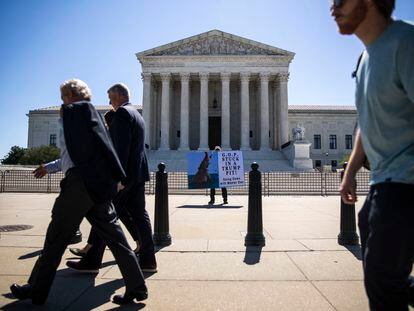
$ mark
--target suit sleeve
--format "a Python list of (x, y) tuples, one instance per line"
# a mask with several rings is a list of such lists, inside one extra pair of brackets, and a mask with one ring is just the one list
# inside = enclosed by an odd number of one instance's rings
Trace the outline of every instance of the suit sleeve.
[(127, 110), (121, 107), (115, 112), (113, 120), (110, 126), (110, 133), (117, 153), (122, 166), (126, 172), (127, 169), (129, 156), (131, 145), (131, 118)]

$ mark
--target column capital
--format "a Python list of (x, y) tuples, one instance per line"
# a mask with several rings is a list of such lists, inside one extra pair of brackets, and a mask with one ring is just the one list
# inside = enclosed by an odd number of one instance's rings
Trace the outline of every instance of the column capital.
[(276, 89), (280, 87), (280, 85), (279, 80), (277, 75), (276, 75), (274, 80), (273, 81), (273, 85), (275, 89), (276, 87)]
[(145, 82), (150, 82), (152, 77), (152, 73), (146, 72), (142, 72), (141, 75), (142, 80)]
[(181, 72), (179, 73), (181, 80), (181, 82), (189, 82), (190, 78), (190, 73)]
[(267, 82), (269, 81), (270, 73), (266, 72), (261, 72), (259, 73), (260, 79), (260, 81), (263, 82)]
[(220, 76), (223, 82), (224, 81), (229, 81), (231, 76), (231, 73), (229, 72), (222, 72), (221, 71)]
[(240, 80), (243, 82), (249, 82), (250, 80), (251, 74), (248, 72), (244, 72), (240, 73)]
[(281, 72), (283, 73), (279, 73), (277, 76), (277, 81), (282, 82), (287, 82), (289, 79), (289, 74), (290, 76), (289, 72)]
[(209, 73), (207, 72), (200, 72), (199, 75), (200, 81), (208, 81), (209, 79)]
[(169, 82), (171, 78), (171, 73), (162, 73), (160, 74), (162, 82)]

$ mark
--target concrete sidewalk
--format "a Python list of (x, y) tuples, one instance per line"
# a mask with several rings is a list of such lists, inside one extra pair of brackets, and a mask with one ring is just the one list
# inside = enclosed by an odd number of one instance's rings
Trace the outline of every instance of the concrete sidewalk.
[[(209, 197), (198, 195), (186, 196), (170, 196), (170, 230), (174, 245), (161, 249), (157, 254), (159, 273), (146, 275), (150, 298), (143, 302), (120, 307), (110, 302), (111, 295), (124, 292), (123, 280), (110, 252), (106, 250), (103, 267), (96, 278), (75, 273), (65, 267), (66, 259), (75, 258), (67, 251), (64, 255), (53, 288), (46, 305), (40, 310), (138, 310), (143, 308), (149, 310), (334, 310), (369, 310), (363, 286), (359, 247), (345, 248), (336, 244), (339, 231), (339, 197), (301, 196), (263, 197), (264, 232), (267, 245), (263, 248), (244, 248), (244, 241), (247, 225), (247, 196), (229, 196), (229, 205), (207, 206)], [(0, 198), (0, 225), (26, 224), (34, 226), (30, 230), (1, 233), (0, 244), (0, 310), (19, 310), (34, 309), (29, 301), (18, 302), (11, 297), (8, 287), (14, 282), (25, 283), (42, 246), (52, 207), (56, 194), (19, 194), (1, 193)], [(151, 217), (153, 217), (154, 197), (149, 195), (147, 201)], [(90, 227), (86, 220), (81, 227), (85, 242)], [(364, 198), (360, 198), (359, 209)], [(217, 195), (216, 202), (222, 202)]]

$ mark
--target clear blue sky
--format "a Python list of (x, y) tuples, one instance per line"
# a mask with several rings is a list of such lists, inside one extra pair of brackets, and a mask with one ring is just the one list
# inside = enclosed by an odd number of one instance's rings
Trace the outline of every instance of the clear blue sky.
[[(60, 104), (58, 84), (69, 78), (77, 77), (88, 83), (92, 90), (94, 104), (108, 104), (106, 90), (113, 83), (123, 81), (131, 88), (133, 104), (141, 104), (142, 95), (141, 68), (135, 53), (177, 40), (211, 30), (217, 29), (294, 52), (296, 56), (292, 63), (289, 85), (289, 104), (294, 105), (353, 105), (354, 83), (349, 76), (363, 47), (355, 37), (342, 37), (336, 32), (336, 27), (329, 14), (329, 0), (207, 0), (0, 0), (0, 103), (1, 107), (0, 122), (0, 159), (15, 145), (26, 147), (28, 124), (26, 115), (29, 110)], [(414, 0), (397, 0), (397, 6), (394, 14), (397, 19), (414, 20)]]

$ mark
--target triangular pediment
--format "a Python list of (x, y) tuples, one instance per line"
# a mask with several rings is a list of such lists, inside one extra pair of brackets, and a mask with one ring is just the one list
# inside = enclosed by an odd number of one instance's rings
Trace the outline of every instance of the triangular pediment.
[(237, 36), (217, 30), (213, 30), (208, 32), (197, 35), (181, 40), (177, 41), (135, 54), (139, 59), (148, 56), (188, 56), (211, 55), (272, 55), (289, 56), (293, 57), (294, 53), (271, 46), (248, 39)]

